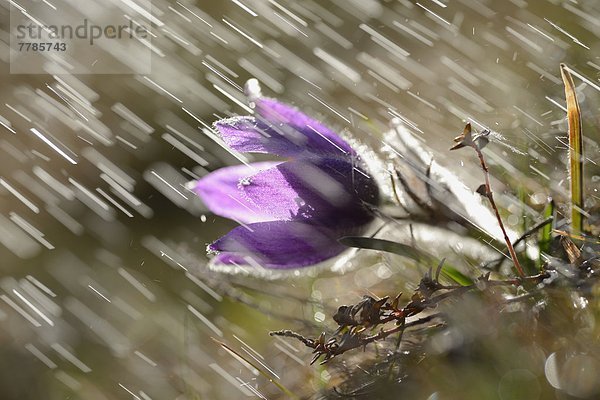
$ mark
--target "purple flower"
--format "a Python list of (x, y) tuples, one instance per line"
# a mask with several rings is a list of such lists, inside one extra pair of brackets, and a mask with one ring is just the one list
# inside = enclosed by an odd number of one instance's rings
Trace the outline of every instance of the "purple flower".
[(259, 266), (269, 269), (293, 269), (313, 265), (338, 255), (346, 248), (337, 241), (340, 237), (362, 234), (373, 219), (372, 208), (379, 203), (378, 186), (368, 175), (363, 163), (353, 148), (327, 127), (291, 106), (269, 98), (261, 97), (256, 80), (250, 80), (246, 87), (254, 89), (254, 96), (248, 96), (255, 108), (255, 116), (236, 117), (220, 120), (214, 124), (229, 147), (240, 152), (265, 153), (285, 158), (287, 161), (260, 162), (218, 169), (194, 183), (192, 188), (214, 214), (236, 220), (240, 225), (208, 246), (208, 251), (217, 254), (212, 264)]

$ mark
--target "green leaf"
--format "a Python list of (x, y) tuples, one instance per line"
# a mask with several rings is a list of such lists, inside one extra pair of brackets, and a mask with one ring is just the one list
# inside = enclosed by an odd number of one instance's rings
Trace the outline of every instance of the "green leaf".
[(447, 265), (444, 265), (442, 269), (442, 274), (456, 283), (460, 285), (465, 286), (471, 285), (475, 282), (473, 280), (459, 271), (455, 268)]
[(368, 249), (382, 251), (391, 253), (406, 257), (418, 261), (425, 259), (432, 261), (433, 257), (425, 252), (404, 244), (382, 239), (379, 239), (367, 237), (355, 237), (349, 236), (339, 239), (340, 243), (349, 247), (353, 247), (363, 249)]
[[(438, 260), (430, 254), (425, 251), (419, 250), (407, 245), (387, 240), (367, 237), (343, 237), (338, 241), (347, 246), (352, 247), (382, 251), (388, 252), (409, 258), (418, 261), (424, 261), (430, 264), (436, 264)], [(459, 271), (457, 268), (444, 263), (442, 270), (442, 274), (457, 284), (465, 286), (473, 284), (473, 280)]]

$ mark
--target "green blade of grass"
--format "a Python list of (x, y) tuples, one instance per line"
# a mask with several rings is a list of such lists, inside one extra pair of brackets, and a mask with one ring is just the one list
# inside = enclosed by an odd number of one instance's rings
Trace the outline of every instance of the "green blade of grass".
[[(418, 261), (423, 261), (427, 263), (432, 264), (436, 262), (436, 258), (427, 252), (416, 249), (413, 247), (392, 241), (367, 237), (346, 237), (339, 239), (339, 242), (347, 246), (352, 247), (382, 251), (391, 253), (406, 257)], [(456, 268), (445, 262), (442, 268), (442, 274), (454, 282), (460, 285), (465, 286), (471, 285), (474, 281), (469, 277), (461, 272)]]
[[(521, 221), (521, 232), (526, 232), (530, 231), (529, 220), (527, 217), (525, 209), (527, 202), (528, 192), (523, 185), (519, 185), (517, 191), (518, 189), (518, 195), (520, 207)], [(536, 260), (531, 259), (528, 257), (524, 257), (521, 261), (522, 266), (527, 274), (528, 275), (534, 275), (540, 272)], [(517, 246), (514, 242), (512, 246)]]
[(584, 200), (583, 197), (583, 152), (582, 135), (581, 114), (576, 94), (574, 82), (567, 66), (561, 63), (560, 68), (561, 74), (565, 88), (565, 94), (567, 107), (569, 146), (569, 164), (570, 184), (571, 206), (571, 225), (572, 233), (578, 234), (583, 232), (583, 215), (582, 213)]
[[(543, 262), (543, 254), (549, 254), (550, 252), (551, 239), (553, 224), (547, 224), (542, 228), (539, 243), (540, 256), (539, 258), (540, 266)], [(543, 214), (544, 220), (554, 216), (554, 212), (555, 208), (554, 200), (551, 199), (545, 208)]]
[(455, 268), (447, 265), (444, 265), (442, 269), (442, 274), (449, 278), (451, 280), (460, 285), (465, 286), (473, 285), (474, 281), (473, 280)]
[(383, 251), (410, 258), (416, 261), (419, 261), (423, 259), (431, 259), (432, 257), (428, 254), (412, 247), (404, 244), (382, 239), (378, 239), (369, 237), (358, 237), (349, 236), (339, 239), (340, 243), (349, 247), (353, 247), (363, 249), (367, 249)]

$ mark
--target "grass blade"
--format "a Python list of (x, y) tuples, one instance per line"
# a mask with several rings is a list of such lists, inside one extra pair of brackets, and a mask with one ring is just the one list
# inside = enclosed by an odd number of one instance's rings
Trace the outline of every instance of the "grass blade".
[(560, 66), (561, 74), (565, 88), (565, 94), (567, 107), (569, 146), (569, 166), (570, 184), (571, 206), (571, 227), (572, 233), (576, 234), (583, 233), (583, 205), (584, 201), (583, 196), (583, 152), (582, 135), (581, 114), (577, 98), (573, 79), (566, 65), (561, 63)]
[[(425, 251), (418, 250), (413, 247), (392, 241), (367, 237), (343, 237), (338, 241), (346, 246), (387, 252), (402, 256), (418, 261), (423, 261), (430, 264), (435, 263), (435, 257)], [(469, 277), (461, 272), (456, 268), (445, 262), (442, 268), (442, 274), (454, 282), (460, 285), (465, 286), (471, 285), (474, 281)]]
[[(541, 232), (541, 236), (539, 242), (540, 257), (539, 258), (540, 266), (543, 262), (543, 254), (550, 254), (550, 248), (552, 236), (552, 232), (553, 224), (547, 224), (542, 228)], [(550, 200), (546, 206), (544, 210), (543, 216), (544, 220), (554, 216), (555, 207), (554, 200)]]
[(377, 250), (391, 253), (410, 258), (416, 261), (419, 261), (424, 258), (431, 259), (431, 256), (410, 246), (404, 244), (382, 239), (378, 239), (369, 237), (355, 237), (349, 236), (339, 239), (340, 243), (349, 247), (353, 247), (363, 249)]
[(474, 282), (471, 278), (467, 276), (455, 268), (447, 265), (444, 265), (442, 269), (442, 274), (444, 275), (454, 282), (460, 285), (464, 286), (468, 286), (473, 284)]

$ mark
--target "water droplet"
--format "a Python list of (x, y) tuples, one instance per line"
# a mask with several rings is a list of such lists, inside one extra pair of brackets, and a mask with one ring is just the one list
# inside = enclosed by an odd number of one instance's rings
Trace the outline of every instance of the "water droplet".
[(317, 311), (319, 312), (315, 312), (314, 317), (315, 321), (318, 322), (323, 322), (325, 319), (325, 314), (323, 312)]

